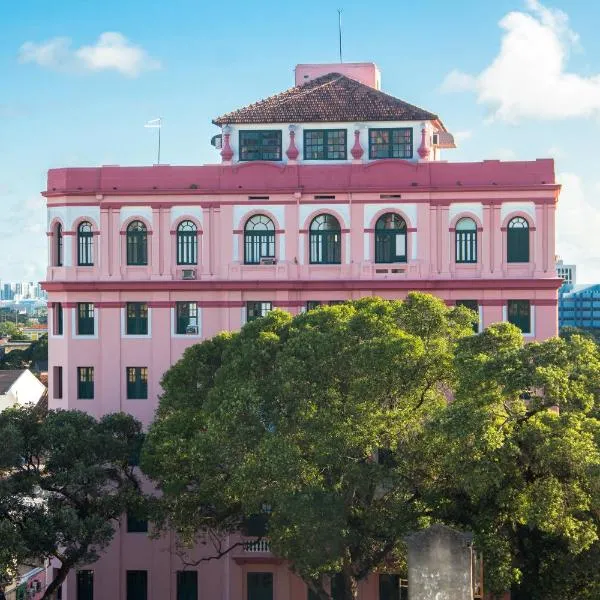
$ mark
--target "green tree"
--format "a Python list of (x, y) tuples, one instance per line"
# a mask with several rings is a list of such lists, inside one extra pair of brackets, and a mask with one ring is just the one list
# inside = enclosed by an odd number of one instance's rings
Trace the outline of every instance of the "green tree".
[(22, 331), (21, 327), (10, 321), (0, 322), (0, 337), (8, 337), (12, 341), (22, 341), (26, 339)]
[(436, 460), (429, 451), (424, 425), (446, 408), (447, 392), (454, 383), (453, 359), (457, 341), (472, 334), (473, 315), (464, 308), (448, 309), (440, 300), (415, 292), (403, 303), (371, 298), (332, 307), (325, 307), (294, 317), (278, 310), (245, 326), (240, 333), (225, 333), (186, 350), (183, 359), (169, 370), (162, 381), (164, 392), (143, 453), (142, 467), (158, 484), (162, 492), (160, 525), (175, 527), (188, 544), (208, 531), (219, 533), (242, 530), (245, 519), (267, 505), (268, 536), (274, 553), (283, 558), (320, 598), (328, 598), (326, 577), (338, 573), (345, 598), (356, 598), (357, 583), (378, 566), (404, 560), (403, 536), (429, 522), (420, 491), (424, 480), (430, 480)]
[(457, 382), (454, 400), (439, 420), (431, 425), (430, 441), (436, 453), (444, 457), (440, 476), (430, 488), (428, 500), (438, 519), (472, 529), (486, 560), (487, 586), (497, 593), (513, 586), (513, 599), (536, 600), (600, 597), (600, 570), (590, 567), (599, 556), (600, 512), (600, 429), (598, 395), (600, 388), (600, 357), (595, 343), (580, 336), (525, 344), (519, 332), (510, 324), (496, 324), (480, 335), (461, 340), (456, 357)]
[(47, 559), (58, 559), (61, 565), (42, 598), (52, 598), (72, 568), (94, 562), (111, 541), (120, 517), (126, 510), (140, 510), (144, 502), (133, 466), (129, 466), (129, 458), (140, 442), (141, 426), (133, 417), (121, 413), (108, 415), (97, 421), (93, 417), (79, 411), (50, 411), (46, 416), (31, 408), (13, 408), (0, 413), (0, 540), (0, 577), (9, 577), (16, 564), (38, 565)]

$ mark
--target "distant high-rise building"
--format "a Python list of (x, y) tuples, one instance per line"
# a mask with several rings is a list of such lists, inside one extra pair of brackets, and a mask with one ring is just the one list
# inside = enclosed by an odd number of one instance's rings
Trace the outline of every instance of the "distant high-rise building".
[(576, 284), (576, 265), (572, 264), (564, 264), (562, 259), (558, 258), (556, 262), (556, 268), (557, 276), (564, 280), (564, 284), (571, 285)]

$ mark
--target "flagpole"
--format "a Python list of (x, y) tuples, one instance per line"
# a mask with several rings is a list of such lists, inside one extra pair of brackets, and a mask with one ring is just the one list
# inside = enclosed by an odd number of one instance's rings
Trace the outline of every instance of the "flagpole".
[(161, 129), (160, 122), (159, 120), (158, 135), (158, 153), (157, 164), (160, 165), (160, 161), (161, 143)]

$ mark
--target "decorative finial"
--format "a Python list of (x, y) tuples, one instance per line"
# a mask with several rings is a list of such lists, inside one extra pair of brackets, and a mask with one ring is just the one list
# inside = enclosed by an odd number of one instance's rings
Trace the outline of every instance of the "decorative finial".
[(354, 145), (351, 150), (352, 157), (356, 160), (360, 160), (364, 153), (363, 149), (360, 142), (360, 129), (356, 128), (354, 133), (355, 139)]
[(233, 151), (230, 145), (230, 141), (231, 129), (227, 124), (222, 128), (223, 136), (223, 140), (222, 149), (220, 153), (223, 163), (230, 163), (233, 157)]
[(288, 149), (286, 151), (287, 158), (291, 161), (296, 161), (299, 155), (299, 152), (295, 144), (295, 132), (296, 128), (295, 125), (290, 125), (289, 128), (290, 141)]
[(426, 128), (423, 126), (421, 130), (422, 137), (420, 145), (418, 149), (418, 154), (422, 160), (428, 160), (430, 153), (430, 149), (427, 143), (426, 134)]

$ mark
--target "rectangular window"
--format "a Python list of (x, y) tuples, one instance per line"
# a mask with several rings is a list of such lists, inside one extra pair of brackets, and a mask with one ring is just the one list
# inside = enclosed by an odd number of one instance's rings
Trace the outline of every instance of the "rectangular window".
[(55, 336), (63, 335), (63, 308), (61, 303), (53, 303), (53, 327)]
[(127, 399), (147, 399), (148, 395), (148, 369), (145, 367), (127, 367), (126, 371), (127, 383)]
[(198, 596), (198, 575), (197, 571), (177, 571), (177, 600), (197, 600)]
[(251, 302), (247, 302), (247, 322), (250, 322), (258, 318), (266, 316), (272, 309), (272, 302), (253, 301)]
[(374, 129), (369, 129), (369, 159), (376, 159), (391, 158), (410, 159), (413, 155), (413, 132), (412, 128), (396, 128), (390, 129), (376, 128)]
[(509, 300), (507, 309), (508, 315), (508, 321), (521, 329), (522, 333), (527, 334), (531, 333), (531, 309), (530, 302), (526, 300)]
[(408, 600), (408, 584), (407, 580), (401, 579), (399, 575), (391, 574), (379, 574), (379, 600)]
[(345, 160), (347, 156), (346, 129), (333, 129), (331, 130), (304, 130), (304, 160)]
[(95, 320), (94, 303), (77, 303), (77, 335), (94, 335), (95, 331)]
[(128, 302), (126, 306), (127, 315), (126, 324), (126, 335), (148, 335), (148, 307), (147, 303), (133, 302)]
[(308, 311), (313, 310), (317, 308), (323, 304), (321, 301), (307, 301), (306, 306), (306, 310)]
[(473, 329), (475, 333), (479, 333), (479, 306), (477, 300), (457, 300), (456, 303), (457, 306), (463, 306), (473, 311), (477, 314), (477, 322), (473, 324)]
[(272, 161), (280, 161), (282, 157), (282, 135), (281, 130), (253, 131), (239, 131), (239, 161), (246, 161), (261, 160)]
[(199, 333), (198, 322), (198, 308), (196, 302), (176, 302), (176, 333), (179, 335), (189, 334), (190, 335), (195, 335)]
[(129, 513), (127, 513), (127, 533), (148, 533), (148, 520)]
[(94, 367), (77, 367), (78, 389), (78, 399), (94, 399)]
[(146, 570), (128, 570), (126, 573), (126, 600), (147, 600), (147, 596), (148, 578)]
[(344, 600), (345, 596), (345, 581), (343, 577), (342, 573), (337, 573), (331, 577), (331, 596), (332, 600)]
[(53, 366), (53, 395), (54, 399), (62, 399), (63, 395), (63, 370), (62, 366)]
[(251, 573), (247, 573), (247, 600), (273, 600), (273, 573), (249, 572)]
[(76, 600), (94, 600), (94, 570), (79, 570), (76, 575)]

